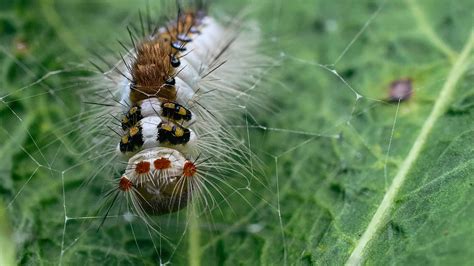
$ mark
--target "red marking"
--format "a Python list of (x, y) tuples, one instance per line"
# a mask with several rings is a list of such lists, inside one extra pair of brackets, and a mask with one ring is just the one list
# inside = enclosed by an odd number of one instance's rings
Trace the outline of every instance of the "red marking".
[(191, 177), (195, 175), (197, 171), (196, 165), (192, 162), (190, 161), (186, 161), (183, 167), (183, 176), (186, 177)]
[(159, 158), (154, 161), (154, 166), (156, 170), (160, 170), (170, 168), (171, 166), (171, 161), (169, 159), (163, 158)]
[(150, 170), (150, 163), (146, 161), (141, 161), (136, 164), (135, 172), (138, 174), (144, 174), (149, 172)]
[(123, 191), (127, 191), (131, 189), (133, 185), (133, 184), (126, 176), (122, 176), (120, 179), (119, 185), (119, 189)]

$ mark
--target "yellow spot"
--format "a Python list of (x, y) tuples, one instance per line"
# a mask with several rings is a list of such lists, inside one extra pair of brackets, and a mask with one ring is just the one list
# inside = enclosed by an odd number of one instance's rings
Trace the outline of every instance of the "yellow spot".
[(129, 122), (128, 118), (125, 116), (122, 118), (122, 123), (126, 123), (125, 124)]
[(131, 137), (135, 135), (139, 132), (139, 128), (135, 126), (131, 128), (130, 127), (129, 134)]
[(172, 131), (172, 126), (170, 124), (166, 123), (164, 124), (162, 124), (161, 127), (163, 130), (168, 131)]
[(125, 136), (122, 136), (121, 141), (123, 144), (127, 144), (129, 140), (127, 135), (123, 135)]
[(134, 114), (138, 109), (137, 107), (132, 107), (129, 112), (130, 114)]
[(181, 107), (180, 106), (178, 113), (180, 115), (186, 115), (186, 113), (187, 113), (185, 108)]
[(174, 109), (175, 108), (175, 104), (170, 102), (166, 103), (164, 103), (164, 107), (167, 108)]
[(176, 127), (175, 132), (175, 136), (178, 137), (182, 137), (184, 134), (184, 130), (182, 128), (178, 127)]

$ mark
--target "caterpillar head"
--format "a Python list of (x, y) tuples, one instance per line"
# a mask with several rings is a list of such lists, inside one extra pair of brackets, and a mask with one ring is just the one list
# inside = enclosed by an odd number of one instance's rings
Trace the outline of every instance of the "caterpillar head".
[(170, 148), (157, 147), (141, 151), (130, 158), (127, 169), (120, 179), (119, 187), (122, 191), (129, 192), (134, 206), (140, 208), (140, 210), (152, 215), (160, 215), (175, 212), (187, 206), (191, 199), (192, 194), (190, 182), (197, 172), (197, 167), (192, 161), (188, 160), (178, 151)]

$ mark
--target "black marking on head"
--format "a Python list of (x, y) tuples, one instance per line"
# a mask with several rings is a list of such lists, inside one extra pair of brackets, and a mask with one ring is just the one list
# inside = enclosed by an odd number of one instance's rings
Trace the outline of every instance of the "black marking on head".
[(179, 59), (176, 55), (175, 56), (174, 54), (170, 56), (170, 60), (171, 66), (175, 68), (179, 67), (181, 63)]
[(170, 86), (174, 86), (176, 83), (175, 78), (171, 76), (172, 77), (168, 77), (168, 78), (165, 82), (166, 85)]
[(185, 43), (184, 43), (180, 41), (173, 41), (171, 44), (172, 47), (177, 50), (181, 52), (187, 51), (186, 50)]

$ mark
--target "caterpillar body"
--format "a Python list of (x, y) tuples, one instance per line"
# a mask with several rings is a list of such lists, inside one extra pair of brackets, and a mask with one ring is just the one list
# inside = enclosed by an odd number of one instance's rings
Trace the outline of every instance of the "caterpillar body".
[[(246, 184), (253, 175), (251, 167), (252, 156), (247, 146), (231, 131), (230, 122), (239, 119), (249, 102), (255, 101), (251, 93), (264, 72), (264, 66), (271, 61), (258, 52), (260, 42), (259, 32), (256, 27), (238, 20), (233, 20), (224, 25), (207, 15), (204, 8), (199, 5), (178, 13), (176, 17), (140, 39), (130, 32), (132, 47), (111, 70), (105, 72), (106, 79), (96, 85), (102, 88), (100, 99), (112, 96), (114, 104), (101, 104), (99, 113), (101, 128), (107, 130), (113, 128), (120, 138), (101, 139), (96, 137), (92, 142), (99, 149), (112, 142), (118, 158), (126, 162), (126, 168), (117, 180), (115, 199), (121, 194), (125, 195), (139, 216), (160, 215), (175, 212), (185, 207), (192, 201), (199, 201), (208, 207), (215, 202), (210, 190), (219, 190), (229, 186), (226, 179), (230, 175), (242, 177)], [(108, 114), (117, 114), (111, 118)]]

